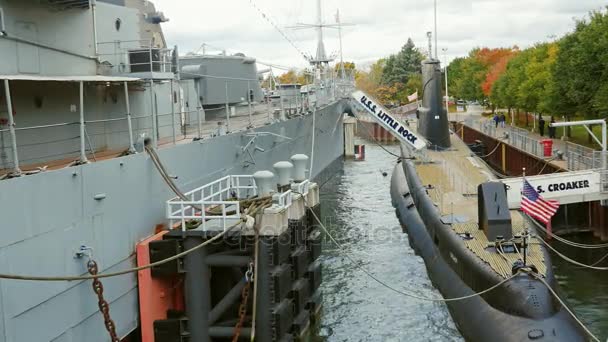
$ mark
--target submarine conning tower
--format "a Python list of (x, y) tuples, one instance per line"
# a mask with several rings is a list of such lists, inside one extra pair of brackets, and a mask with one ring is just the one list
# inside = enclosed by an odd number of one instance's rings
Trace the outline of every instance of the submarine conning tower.
[(433, 59), (428, 59), (422, 62), (423, 95), (422, 107), (418, 109), (418, 130), (427, 140), (431, 148), (436, 148), (445, 149), (451, 146), (448, 123), (447, 110), (443, 108), (442, 93), (442, 74), (439, 60)]

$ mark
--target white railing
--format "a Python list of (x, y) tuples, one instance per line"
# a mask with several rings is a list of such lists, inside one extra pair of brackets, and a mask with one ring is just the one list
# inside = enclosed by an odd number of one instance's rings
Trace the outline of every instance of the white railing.
[(295, 192), (304, 196), (308, 195), (310, 187), (310, 183), (311, 184), (309, 180), (306, 180), (299, 183), (296, 183), (292, 184), (292, 190), (296, 191)]
[(181, 222), (181, 229), (185, 232), (187, 221), (193, 220), (200, 220), (203, 231), (207, 231), (208, 221), (220, 221), (215, 227), (221, 227), (222, 230), (226, 230), (230, 224), (241, 218), (240, 209), (240, 199), (255, 196), (257, 195), (257, 188), (254, 178), (249, 175), (233, 175), (224, 177), (188, 192), (184, 195), (191, 200), (185, 202), (180, 198), (173, 198), (167, 202), (167, 218), (170, 222), (172, 228), (176, 222)]
[(98, 52), (98, 58), (103, 62), (110, 62), (102, 65), (109, 68), (116, 74), (124, 74), (142, 72), (156, 72), (169, 73), (173, 72), (173, 60), (172, 55), (175, 51), (170, 49), (155, 47), (151, 40), (115, 40), (117, 41), (97, 42)]
[(544, 158), (543, 149), (540, 143), (540, 140), (536, 139), (531, 136), (529, 136), (527, 131), (515, 127), (511, 127), (509, 133), (509, 144), (513, 146), (540, 158)]
[(293, 193), (291, 190), (285, 191), (287, 192), (282, 193), (277, 196), (277, 204), (278, 206), (283, 208), (287, 208), (291, 207), (293, 199)]
[(591, 169), (598, 168), (602, 168), (601, 161), (601, 155), (596, 154), (602, 152), (596, 151), (588, 147), (577, 144), (570, 142), (566, 142), (565, 147), (564, 153), (567, 160), (567, 168), (574, 171)]
[[(200, 229), (206, 231), (211, 229), (224, 231), (229, 228), (231, 224), (237, 223), (241, 218), (241, 200), (258, 196), (258, 188), (252, 175), (233, 175), (224, 177), (188, 192), (184, 194), (189, 200), (185, 201), (178, 197), (167, 201), (167, 218), (170, 223), (170, 227), (174, 227), (176, 223), (180, 223), (182, 231), (186, 231), (189, 221), (201, 222)], [(293, 185), (293, 189), (274, 195), (274, 208), (285, 209), (292, 206), (294, 191), (307, 196), (311, 182), (307, 180)], [(209, 221), (215, 221), (211, 227)]]

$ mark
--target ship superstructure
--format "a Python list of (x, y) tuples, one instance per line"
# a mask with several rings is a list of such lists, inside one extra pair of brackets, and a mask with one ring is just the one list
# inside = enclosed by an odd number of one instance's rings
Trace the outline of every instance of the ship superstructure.
[[(56, 1), (22, 1), (0, 0), (0, 125), (0, 207), (3, 236), (0, 240), (0, 269), (5, 273), (37, 275), (74, 275), (87, 273), (86, 260), (74, 257), (83, 245), (90, 248), (102, 271), (120, 270), (135, 266), (134, 249), (138, 242), (155, 233), (155, 227), (167, 226), (165, 202), (174, 197), (143, 148), (148, 140), (181, 189), (187, 191), (229, 175), (249, 175), (299, 153), (310, 155), (309, 178), (323, 177), (324, 171), (343, 155), (342, 116), (351, 109), (348, 101), (340, 99), (336, 81), (318, 84), (315, 103), (293, 115), (287, 115), (279, 108), (268, 108), (262, 96), (255, 59), (239, 54), (231, 56), (181, 56), (177, 47), (169, 46), (160, 26), (168, 19), (148, 1), (138, 0)], [(90, 282), (37, 282), (0, 280), (0, 341), (106, 341), (107, 335)], [(139, 325), (137, 277), (133, 274), (104, 280), (105, 293), (120, 339), (132, 332)]]

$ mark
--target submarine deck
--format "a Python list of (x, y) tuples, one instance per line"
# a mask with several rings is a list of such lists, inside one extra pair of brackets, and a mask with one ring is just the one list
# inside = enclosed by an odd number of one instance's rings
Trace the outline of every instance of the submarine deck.
[[(493, 248), (495, 241), (489, 241), (483, 231), (479, 229), (478, 223), (477, 188), (478, 184), (496, 179), (487, 165), (472, 153), (467, 145), (455, 134), (451, 134), (452, 147), (444, 151), (427, 150), (415, 165), (422, 184), (429, 186), (428, 193), (440, 211), (444, 222), (452, 222), (451, 227), (454, 233), (462, 236), (466, 233), (470, 233), (472, 238), (462, 240), (467, 249), (487, 264), (498, 274), (505, 279), (512, 275), (512, 264), (519, 259), (523, 259), (522, 252), (516, 249), (516, 253), (502, 253)], [(535, 265), (541, 275), (546, 276), (547, 271), (543, 252), (539, 241), (531, 237), (528, 252), (527, 259), (530, 264)], [(521, 235), (525, 228), (525, 219), (518, 210), (511, 210), (513, 236)]]

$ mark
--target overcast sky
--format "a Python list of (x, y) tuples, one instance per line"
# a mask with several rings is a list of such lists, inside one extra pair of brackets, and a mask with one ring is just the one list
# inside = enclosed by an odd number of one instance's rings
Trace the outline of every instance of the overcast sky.
[[(218, 49), (226, 49), (229, 53), (242, 52), (261, 61), (300, 68), (307, 66), (306, 61), (255, 8), (252, 3), (263, 12), (305, 53), (314, 54), (316, 47), (316, 32), (312, 30), (298, 31), (286, 27), (298, 23), (316, 23), (316, 0), (154, 0), (158, 10), (163, 11), (170, 21), (163, 26), (169, 45), (179, 45), (181, 54), (197, 50), (201, 44), (206, 43)], [(526, 47), (536, 42), (549, 40), (562, 35), (574, 28), (574, 18), (582, 18), (591, 10), (604, 8), (607, 0), (438, 0), (438, 43), (440, 56), (443, 61), (442, 48), (447, 48), (447, 59), (465, 55), (471, 49), (478, 46), (499, 47), (516, 45)], [(433, 0), (323, 0), (323, 18), (326, 23), (335, 23), (335, 10), (340, 9), (342, 22), (357, 24), (343, 29), (343, 48), (345, 60), (364, 65), (395, 52), (411, 37), (419, 48), (427, 52), (426, 32), (433, 29)], [(339, 51), (337, 30), (327, 29), (325, 33), (325, 43), (328, 54)]]

